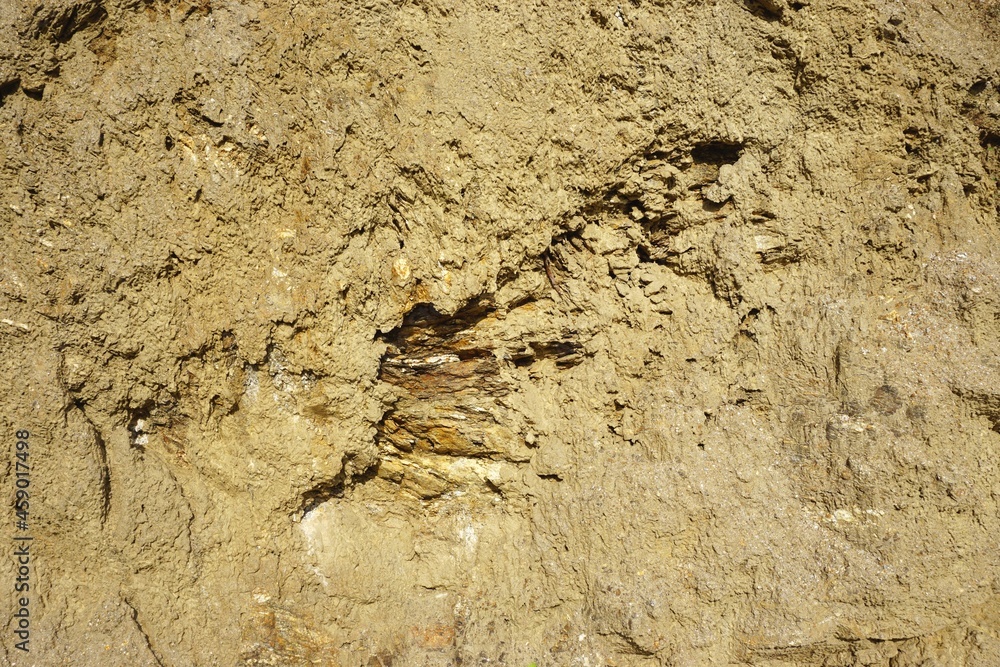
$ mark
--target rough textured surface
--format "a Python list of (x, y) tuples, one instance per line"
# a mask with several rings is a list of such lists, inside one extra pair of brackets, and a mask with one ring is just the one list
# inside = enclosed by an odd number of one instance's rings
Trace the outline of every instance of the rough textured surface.
[[(757, 0), (588, 2), (188, 0), (12, 0), (0, 3), (0, 342), (0, 423), (7, 453), (17, 428), (32, 431), (33, 651), (14, 649), (12, 594), (1, 596), (0, 662), (16, 666), (513, 665), (994, 666), (1000, 664), (1000, 230), (1000, 8), (992, 1)], [(4, 497), (13, 496), (13, 456), (6, 453), (0, 475)], [(15, 531), (10, 502), (0, 532), (6, 550)], [(16, 563), (3, 558), (0, 579), (12, 582)]]

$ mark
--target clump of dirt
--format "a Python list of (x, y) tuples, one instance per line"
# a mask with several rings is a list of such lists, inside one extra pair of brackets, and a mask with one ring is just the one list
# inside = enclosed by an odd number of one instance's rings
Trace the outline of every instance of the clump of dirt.
[[(606, 665), (904, 666), (1000, 664), (1000, 265), (994, 251), (1000, 241), (1000, 53), (995, 3), (757, 0), (507, 3), (431, 1), (346, 3), (206, 0), (38, 0), (0, 5), (0, 180), (5, 247), (0, 254), (1, 421), (6, 444), (0, 484), (9, 500), (0, 539), (32, 536), (31, 653), (18, 649), (15, 594), (2, 595), (4, 665)], [(27, 529), (15, 524), (16, 431), (30, 431), (31, 498)], [(0, 573), (12, 591), (19, 563), (5, 558)]]

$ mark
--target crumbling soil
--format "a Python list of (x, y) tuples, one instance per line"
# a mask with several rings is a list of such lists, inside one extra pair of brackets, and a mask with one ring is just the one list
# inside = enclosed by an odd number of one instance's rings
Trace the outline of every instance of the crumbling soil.
[[(821, 667), (1000, 666), (1000, 39), (1000, 6), (993, 0), (751, 0), (584, 2), (189, 0), (8, 0), (0, 3), (0, 369), (2, 521), (0, 664), (15, 666), (167, 667), (549, 665)], [(14, 537), (32, 536), (31, 652), (17, 649)], [(30, 527), (15, 525), (16, 431), (31, 431)]]

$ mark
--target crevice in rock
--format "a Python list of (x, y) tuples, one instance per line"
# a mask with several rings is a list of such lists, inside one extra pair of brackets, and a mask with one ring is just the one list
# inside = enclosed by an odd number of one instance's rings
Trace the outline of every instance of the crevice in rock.
[(130, 616), (143, 640), (147, 649), (158, 667), (165, 667), (164, 661), (154, 647), (153, 643), (139, 618), (138, 611), (128, 598), (123, 598), (123, 601), (130, 611)]
[(94, 0), (86, 0), (74, 4), (62, 5), (54, 3), (36, 5), (32, 19), (34, 39), (46, 35), (56, 42), (65, 43), (76, 33), (101, 23), (107, 18), (108, 14), (101, 2)]
[(20, 86), (20, 78), (16, 77), (0, 84), (0, 106), (2, 106), (8, 96), (16, 92)]
[(108, 460), (106, 443), (101, 436), (98, 430), (94, 427), (94, 435), (97, 446), (101, 468), (102, 503), (101, 507), (100, 520), (102, 528), (107, 521), (110, 511), (112, 496), (111, 479), (110, 468)]
[(333, 499), (343, 498), (350, 489), (363, 485), (379, 477), (380, 462), (376, 461), (361, 473), (352, 475), (346, 472), (352, 457), (344, 456), (342, 471), (333, 478), (319, 483), (302, 493), (298, 516), (303, 518), (322, 504)]
[(743, 4), (748, 11), (755, 16), (769, 23), (780, 21), (782, 17), (784, 8), (774, 0), (745, 0)]
[(954, 394), (967, 403), (975, 414), (984, 417), (988, 420), (993, 431), (1000, 434), (1000, 394), (983, 392), (965, 388), (958, 387), (953, 389)]
[(710, 141), (694, 145), (691, 151), (691, 156), (695, 164), (713, 164), (719, 166), (725, 164), (733, 164), (738, 161), (744, 149), (744, 145), (740, 143), (736, 143), (721, 141)]
[[(340, 473), (335, 480), (317, 485), (302, 494), (300, 508), (297, 516), (304, 518), (319, 506), (324, 503), (332, 499), (343, 497), (346, 485), (344, 475)], [(358, 482), (365, 481), (358, 478)]]
[(499, 494), (502, 485), (497, 481), (504, 470), (524, 464), (531, 458), (523, 441), (512, 429), (503, 398), (515, 390), (504, 370), (527, 366), (550, 359), (558, 370), (571, 367), (583, 361), (583, 344), (568, 334), (562, 338), (525, 335), (514, 341), (496, 341), (493, 329), (498, 314), (489, 299), (477, 299), (453, 315), (442, 314), (429, 304), (420, 304), (404, 317), (403, 324), (382, 336), (389, 346), (382, 360), (379, 379), (397, 389), (397, 400), (378, 425), (376, 439), (381, 461), (372, 474), (398, 484), (420, 498), (432, 498), (452, 490), (473, 488)]
[(99, 428), (87, 415), (83, 403), (78, 399), (73, 399), (73, 406), (78, 410), (90, 429), (95, 440), (99, 464), (101, 469), (101, 497), (100, 524), (103, 529), (109, 516), (112, 498), (111, 473), (107, 452), (107, 446)]

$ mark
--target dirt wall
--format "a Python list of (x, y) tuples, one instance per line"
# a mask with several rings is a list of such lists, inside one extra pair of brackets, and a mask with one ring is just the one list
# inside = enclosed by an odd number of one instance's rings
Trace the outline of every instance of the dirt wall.
[[(543, 665), (907, 667), (1000, 665), (1000, 198), (1000, 7), (989, 1), (758, 0), (586, 2), (187, 0), (11, 0), (0, 4), (0, 421), (3, 491), (0, 662), (14, 666), (298, 666)], [(22, 545), (31, 544), (28, 603), (14, 593)], [(30, 653), (19, 648), (19, 608), (30, 609)]]

